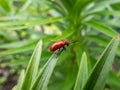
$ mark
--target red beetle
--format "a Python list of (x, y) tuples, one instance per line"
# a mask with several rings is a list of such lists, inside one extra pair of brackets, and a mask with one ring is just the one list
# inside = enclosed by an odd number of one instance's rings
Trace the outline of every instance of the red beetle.
[(56, 42), (50, 46), (50, 51), (54, 52), (55, 51), (61, 48), (66, 48), (63, 46), (67, 45), (68, 46), (69, 45), (68, 41), (64, 40), (61, 40)]

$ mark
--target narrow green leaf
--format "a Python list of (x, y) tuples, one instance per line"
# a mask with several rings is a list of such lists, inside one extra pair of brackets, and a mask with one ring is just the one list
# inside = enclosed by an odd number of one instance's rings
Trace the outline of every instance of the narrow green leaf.
[(81, 60), (81, 61), (78, 73), (75, 85), (74, 90), (82, 90), (83, 87), (87, 79), (88, 75), (88, 71), (87, 62), (87, 58), (86, 53), (83, 53)]
[(15, 42), (14, 42), (3, 44), (0, 45), (0, 48), (8, 49), (11, 48), (16, 48), (28, 45), (35, 42), (35, 41), (39, 41), (38, 40), (28, 39), (30, 40), (26, 40)]
[[(109, 42), (109, 40), (107, 38), (99, 36), (89, 35), (91, 36), (89, 36), (85, 39), (88, 39), (90, 41), (96, 42), (97, 44), (103, 47), (107, 47), (106, 46)], [(118, 55), (120, 55), (120, 47), (118, 47), (117, 54)], [(101, 51), (99, 50), (98, 49), (97, 47), (97, 50), (98, 51)], [(92, 47), (91, 48), (93, 51)], [(94, 48), (95, 50), (95, 47)]]
[(26, 67), (28, 65), (29, 59), (28, 57), (30, 56), (26, 57), (25, 57), (21, 59), (22, 58), (16, 59), (18, 60), (14, 59), (16, 60), (13, 59), (9, 62), (4, 63), (4, 65), (12, 67), (19, 67), (21, 65)]
[(0, 12), (2, 17), (2, 14), (5, 15), (10, 11), (10, 8), (8, 4), (8, 0), (1, 0), (3, 1), (0, 0)]
[(94, 42), (101, 46), (105, 46), (109, 43), (109, 39), (108, 39), (105, 37), (93, 35), (89, 35), (86, 39), (90, 41)]
[(25, 76), (25, 72), (26, 71), (22, 70), (18, 81), (17, 88), (16, 90), (21, 90), (21, 87)]
[(94, 6), (99, 7), (101, 7), (102, 4), (104, 8), (105, 7), (112, 4), (119, 3), (120, 3), (120, 0), (104, 0), (100, 1), (96, 1), (96, 5)]
[(22, 70), (18, 81), (17, 84), (18, 85), (16, 85), (11, 89), (14, 90), (21, 90), (21, 87), (25, 76), (25, 72), (26, 71)]
[(72, 10), (76, 13), (73, 13), (73, 14), (77, 13), (75, 14), (79, 14), (82, 10), (83, 12), (84, 8), (86, 8), (86, 6), (92, 2), (92, 0), (88, 0), (80, 1), (82, 0), (77, 0), (74, 6), (74, 10)]
[(26, 1), (22, 7), (20, 8), (19, 12), (21, 12), (25, 11), (28, 7), (29, 5), (30, 7), (30, 3), (31, 4), (33, 0), (26, 0)]
[(113, 37), (118, 33), (110, 27), (106, 25), (96, 21), (92, 20), (92, 21), (86, 23), (86, 25), (91, 27), (94, 28), (94, 29), (99, 31), (111, 37)]
[(36, 41), (35, 41), (32, 43), (30, 43), (27, 45), (15, 48), (13, 48), (3, 51), (0, 52), (0, 56), (3, 56), (13, 54), (21, 53), (32, 50), (34, 49), (35, 45), (36, 44), (38, 40)]
[[(119, 3), (120, 3), (120, 0), (99, 0), (95, 2), (93, 2), (94, 6), (93, 7), (89, 9), (87, 13), (92, 13), (101, 11), (107, 7), (108, 6), (112, 4)], [(102, 6), (102, 7), (101, 8), (101, 6)]]
[(71, 34), (72, 36), (75, 31), (72, 31), (68, 33), (68, 30), (64, 30), (66, 31), (63, 31), (61, 36), (57, 36), (54, 38), (52, 38), (53, 41), (57, 41), (58, 40), (67, 38), (71, 36)]
[[(4, 21), (13, 20), (24, 20), (29, 16), (25, 15), (15, 15), (13, 16), (2, 16), (0, 17), (0, 21)], [(32, 18), (34, 17), (29, 17)]]
[(94, 14), (98, 14), (109, 15), (118, 16), (119, 18), (120, 14), (120, 11), (116, 10), (112, 10), (108, 11), (107, 10), (103, 10), (99, 12), (95, 12)]
[(90, 75), (86, 84), (85, 85), (83, 90), (96, 90), (100, 89), (98, 90), (103, 90), (105, 84), (106, 78), (109, 72), (110, 68), (112, 65), (113, 59), (114, 61), (115, 53), (116, 53), (119, 42), (120, 37), (119, 36), (118, 34), (116, 37), (111, 40), (111, 41), (102, 54), (100, 58), (95, 65)]
[[(19, 28), (22, 27), (22, 30), (23, 28), (29, 28), (29, 27), (32, 27), (36, 25), (44, 25), (44, 24), (53, 23), (62, 19), (62, 17), (48, 18), (47, 19), (32, 19), (32, 20), (31, 19), (28, 19), (28, 20), (19, 20), (18, 21), (17, 20), (12, 22), (11, 21), (0, 22), (0, 28), (6, 28), (6, 29), (13, 28), (12, 30), (16, 30), (17, 27), (19, 27)], [(15, 29), (14, 29), (15, 28)]]
[(118, 18), (114, 18), (113, 20), (105, 20), (104, 22), (108, 23), (109, 25), (115, 27), (120, 28), (119, 22), (120, 24), (120, 22)]
[(55, 52), (54, 53), (47, 62), (44, 66), (42, 70), (40, 72), (36, 80), (35, 81), (34, 85), (33, 85), (31, 90), (46, 90), (49, 80), (55, 67), (56, 63), (58, 59), (58, 53), (57, 55), (58, 51), (57, 51)]
[(67, 11), (67, 12), (71, 12), (71, 5), (70, 1), (61, 0), (63, 6), (64, 6)]
[(83, 53), (82, 48), (85, 48), (79, 44), (81, 43), (77, 44), (76, 44), (74, 48), (76, 54), (76, 58), (78, 66), (79, 66), (81, 61), (82, 55)]
[[(112, 72), (109, 73), (111, 74), (109, 74), (107, 83), (111, 86), (115, 86), (120, 88), (120, 78), (117, 74), (116, 76), (116, 73)], [(112, 90), (113, 90), (113, 89), (112, 88)]]
[(67, 60), (68, 64), (66, 65), (71, 65), (67, 67), (63, 67), (68, 70), (65, 70), (66, 74), (65, 72), (65, 78), (61, 88), (59, 89), (62, 90), (71, 90), (73, 88), (74, 84), (74, 83), (76, 80), (75, 76), (76, 77), (77, 77), (77, 73), (78, 69), (76, 64), (75, 63), (73, 64), (74, 63), (70, 61), (69, 63)]
[(23, 53), (29, 51), (34, 50), (35, 45), (28, 45), (28, 48), (27, 46), (13, 49), (11, 49), (4, 51), (0, 52), (0, 56), (4, 56), (14, 54)]
[(21, 90), (30, 90), (30, 88), (34, 81), (37, 75), (39, 65), (40, 61), (40, 59), (42, 48), (42, 40), (40, 40), (37, 45), (33, 53), (27, 68), (24, 81), (23, 82)]

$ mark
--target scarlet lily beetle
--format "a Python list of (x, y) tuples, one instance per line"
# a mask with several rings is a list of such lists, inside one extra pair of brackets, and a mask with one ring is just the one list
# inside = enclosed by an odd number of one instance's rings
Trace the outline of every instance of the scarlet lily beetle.
[(69, 45), (68, 41), (64, 40), (61, 40), (56, 42), (50, 46), (50, 51), (53, 52), (61, 48), (65, 49), (65, 45), (69, 46), (67, 45)]

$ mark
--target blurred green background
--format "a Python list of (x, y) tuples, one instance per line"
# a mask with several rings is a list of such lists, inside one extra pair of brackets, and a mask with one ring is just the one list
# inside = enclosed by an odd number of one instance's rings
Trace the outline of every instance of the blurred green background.
[[(85, 51), (87, 55), (88, 59), (88, 63), (89, 71), (90, 72), (93, 66), (102, 52), (113, 36), (120, 33), (120, 0), (0, 0), (0, 90), (10, 90), (17, 83), (18, 77), (22, 69), (26, 69), (28, 63), (32, 53), (39, 39), (43, 39), (43, 47), (41, 61), (41, 67), (47, 60), (51, 56), (52, 52), (50, 52), (49, 48), (51, 44), (58, 40), (65, 39), (69, 41), (70, 45), (65, 52), (63, 52), (60, 56), (53, 74), (49, 83), (49, 90), (71, 90), (72, 87), (76, 78), (75, 78), (77, 74), (79, 62), (80, 62), (82, 53)], [(112, 66), (109, 76), (108, 76), (105, 88), (107, 90), (120, 90), (120, 46), (119, 46), (116, 57)], [(63, 89), (59, 88), (62, 86)]]

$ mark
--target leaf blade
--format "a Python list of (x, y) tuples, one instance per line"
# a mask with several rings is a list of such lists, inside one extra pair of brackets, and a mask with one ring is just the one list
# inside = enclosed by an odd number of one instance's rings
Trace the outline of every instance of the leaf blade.
[(82, 56), (80, 65), (78, 73), (77, 78), (75, 85), (74, 90), (82, 90), (83, 86), (84, 85), (86, 80), (87, 80), (88, 74), (87, 60), (87, 57), (85, 51)]
[(24, 81), (23, 82), (21, 90), (30, 90), (30, 88), (35, 79), (36, 78), (39, 65), (40, 59), (42, 48), (42, 40), (40, 40), (37, 45), (33, 53), (27, 68)]
[(19, 78), (17, 86), (17, 90), (21, 90), (21, 88), (25, 75), (25, 71), (23, 69), (21, 72), (20, 78)]
[(115, 56), (115, 53), (117, 49), (119, 42), (119, 36), (116, 36), (115, 38), (111, 40), (111, 41), (107, 47), (102, 54), (100, 58), (95, 65), (91, 74), (90, 75), (90, 76), (86, 84), (87, 85), (85, 85), (83, 90), (89, 90), (87, 89), (92, 90), (98, 90), (99, 87), (99, 90), (102, 90), (104, 87), (106, 78), (109, 72), (109, 70), (112, 64), (113, 60)]
[(115, 37), (113, 36), (117, 35), (117, 32), (111, 28), (106, 25), (105, 25), (94, 20), (91, 21), (86, 23), (87, 26), (94, 28), (94, 29), (99, 31), (111, 37)]
[(43, 68), (40, 72), (36, 80), (35, 81), (34, 85), (32, 86), (31, 90), (46, 90), (47, 86), (48, 83), (54, 69), (58, 58), (58, 55), (56, 53), (58, 52), (54, 52), (54, 53), (47, 62), (44, 66)]

